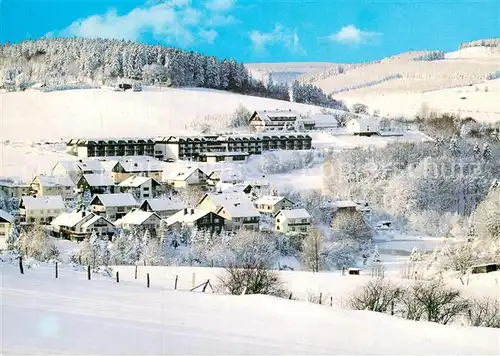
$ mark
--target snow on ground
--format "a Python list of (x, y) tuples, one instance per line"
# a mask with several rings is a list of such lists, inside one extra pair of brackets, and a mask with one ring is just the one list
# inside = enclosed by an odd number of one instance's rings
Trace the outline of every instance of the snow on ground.
[(495, 355), (499, 353), (499, 331), (494, 329), (460, 327), (408, 321), (385, 315), (363, 311), (351, 311), (265, 296), (230, 296), (165, 289), (152, 277), (152, 287), (148, 289), (142, 284), (122, 281), (118, 284), (110, 279), (93, 277), (91, 281), (85, 280), (85, 273), (62, 268), (58, 280), (53, 277), (53, 266), (43, 264), (20, 275), (16, 267), (2, 263), (1, 306), (2, 354), (88, 354), (112, 355), (181, 354), (390, 354)]
[[(241, 95), (227, 92), (203, 89), (180, 89), (147, 87), (141, 92), (115, 92), (102, 89), (88, 90), (73, 90), (54, 92), (24, 92), (0, 93), (1, 114), (0, 119), (0, 141), (15, 140), (47, 140), (54, 141), (62, 138), (85, 137), (158, 136), (190, 132), (189, 124), (208, 115), (230, 114), (241, 104), (251, 111), (261, 109), (291, 109), (300, 112), (319, 113), (319, 107), (264, 98)], [(224, 129), (227, 127), (218, 127), (215, 122), (216, 129)]]

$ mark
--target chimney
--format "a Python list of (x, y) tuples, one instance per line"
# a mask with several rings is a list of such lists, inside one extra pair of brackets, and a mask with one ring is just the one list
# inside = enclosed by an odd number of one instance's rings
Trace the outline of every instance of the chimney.
[(186, 208), (184, 208), (184, 215), (187, 215), (188, 213), (188, 209)]

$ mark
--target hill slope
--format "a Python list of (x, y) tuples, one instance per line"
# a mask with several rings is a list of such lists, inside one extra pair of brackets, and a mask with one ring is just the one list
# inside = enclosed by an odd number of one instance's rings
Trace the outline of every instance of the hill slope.
[(478, 328), (465, 328), (401, 320), (393, 317), (367, 312), (354, 312), (299, 302), (262, 296), (225, 296), (183, 291), (169, 291), (155, 286), (153, 279), (151, 290), (140, 284), (120, 283), (94, 276), (92, 281), (86, 281), (84, 273), (62, 268), (59, 279), (53, 279), (53, 266), (45, 265), (27, 271), (21, 276), (16, 267), (1, 263), (2, 354), (98, 354), (102, 355), (133, 354), (392, 354), (498, 354), (498, 331)]

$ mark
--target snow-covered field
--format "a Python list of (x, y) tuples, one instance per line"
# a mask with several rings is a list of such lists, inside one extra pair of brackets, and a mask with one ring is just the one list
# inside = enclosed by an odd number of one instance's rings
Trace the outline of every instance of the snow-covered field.
[(310, 74), (319, 72), (329, 67), (334, 65), (334, 63), (324, 62), (286, 62), (282, 63), (253, 63), (245, 64), (253, 78), (260, 80), (267, 84), (270, 74), (272, 79), (276, 83), (286, 83), (290, 85), (299, 77), (305, 74)]
[[(358, 102), (366, 104), (373, 110), (379, 109), (382, 115), (396, 116), (400, 115), (413, 117), (425, 102), (433, 111), (450, 112), (466, 117), (470, 116), (477, 120), (491, 122), (500, 121), (499, 80), (486, 80), (487, 77), (499, 71), (500, 49), (491, 47), (472, 47), (445, 54), (445, 60), (425, 61), (412, 60), (425, 52), (412, 52), (386, 58), (378, 62), (346, 69), (345, 73), (315, 80), (311, 83), (329, 93), (333, 92), (335, 97), (343, 100), (350, 105)], [(381, 82), (375, 85), (368, 85), (374, 82)], [(350, 91), (341, 91), (349, 87)], [(383, 78), (393, 78), (388, 81)]]
[(173, 291), (158, 285), (153, 276), (150, 290), (142, 283), (122, 281), (118, 284), (111, 279), (94, 276), (91, 281), (86, 280), (85, 273), (62, 268), (58, 279), (54, 278), (52, 265), (42, 265), (26, 271), (24, 275), (19, 274), (18, 267), (1, 263), (0, 267), (2, 276), (1, 293), (1, 353), (5, 355), (18, 354), (42, 354), (46, 355), (67, 354), (134, 355), (187, 354), (384, 354), (497, 355), (500, 350), (498, 342), (500, 334), (496, 329), (473, 328), (407, 321), (386, 315), (362, 311), (358, 312), (264, 296), (229, 296), (183, 291)]

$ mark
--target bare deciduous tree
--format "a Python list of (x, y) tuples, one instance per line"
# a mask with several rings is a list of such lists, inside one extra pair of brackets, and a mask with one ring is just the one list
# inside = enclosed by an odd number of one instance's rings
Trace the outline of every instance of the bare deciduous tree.
[(317, 272), (324, 267), (323, 240), (323, 236), (321, 232), (316, 229), (312, 229), (308, 235), (303, 241), (302, 254), (302, 263), (309, 269), (313, 272)]
[(361, 310), (367, 310), (385, 313), (390, 311), (392, 307), (398, 300), (401, 294), (401, 288), (391, 283), (388, 279), (378, 278), (371, 281), (366, 285), (356, 294), (350, 299), (349, 304), (352, 309)]
[(480, 299), (476, 299), (470, 300), (470, 304), (467, 313), (467, 317), (469, 321), (471, 326), (484, 327), (500, 328), (500, 301), (490, 298), (484, 298)]

